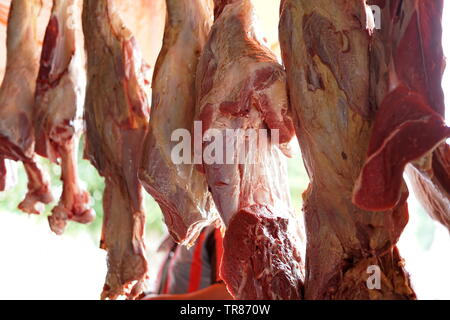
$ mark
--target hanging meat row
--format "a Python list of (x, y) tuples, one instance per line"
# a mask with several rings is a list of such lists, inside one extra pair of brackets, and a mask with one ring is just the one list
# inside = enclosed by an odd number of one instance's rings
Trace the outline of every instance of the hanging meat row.
[[(144, 291), (148, 270), (144, 240), (145, 216), (142, 198), (143, 188), (159, 203), (168, 229), (175, 242), (191, 246), (204, 226), (219, 224), (224, 232), (224, 253), (220, 274), (235, 299), (411, 299), (416, 298), (396, 245), (408, 218), (408, 191), (402, 177), (405, 166), (420, 200), (431, 215), (448, 227), (450, 223), (450, 155), (445, 139), (450, 136), (450, 129), (445, 125), (443, 93), (440, 84), (444, 67), (441, 39), (442, 0), (426, 6), (419, 0), (404, 1), (396, 0), (335, 0), (281, 0), (280, 41), (284, 66), (280, 64), (262, 36), (251, 0), (29, 0), (12, 0), (8, 18), (6, 71), (0, 91), (0, 191), (8, 187), (11, 160), (23, 162), (29, 180), (26, 198), (19, 206), (23, 211), (37, 214), (53, 200), (48, 180), (38, 163), (37, 154), (61, 165), (62, 194), (49, 219), (50, 228), (60, 235), (70, 220), (87, 224), (95, 218), (88, 194), (80, 185), (77, 171), (78, 147), (81, 136), (85, 131), (85, 155), (105, 179), (101, 247), (107, 251), (108, 269), (102, 299), (115, 299), (122, 295), (134, 300)], [(290, 142), (297, 135), (311, 183), (303, 197), (307, 242), (291, 203), (286, 163)], [(174, 131), (195, 137), (200, 124), (201, 141), (190, 141), (183, 157), (200, 160), (180, 163), (173, 160)], [(218, 140), (231, 143), (235, 152), (224, 162), (210, 162), (219, 151), (211, 152)], [(367, 285), (367, 267), (378, 266), (383, 276), (381, 289), (371, 290)], [(382, 29), (377, 31), (368, 4), (380, 6)], [(246, 136), (230, 139), (229, 132), (267, 132), (253, 140)], [(0, 19), (6, 7), (0, 6)], [(306, 263), (302, 253), (306, 244)]]

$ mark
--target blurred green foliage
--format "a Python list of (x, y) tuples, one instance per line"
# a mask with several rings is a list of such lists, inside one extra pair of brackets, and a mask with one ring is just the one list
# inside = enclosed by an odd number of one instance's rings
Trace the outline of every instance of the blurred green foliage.
[(433, 243), (436, 229), (435, 222), (432, 220), (430, 218), (421, 206), (412, 212), (410, 210), (410, 215), (413, 214), (417, 215), (418, 221), (415, 232), (417, 240), (419, 245), (423, 251), (428, 251)]
[(292, 202), (296, 213), (301, 215), (302, 209), (302, 193), (307, 189), (309, 182), (309, 178), (305, 169), (301, 155), (297, 155), (292, 158), (288, 159), (288, 176), (291, 195)]

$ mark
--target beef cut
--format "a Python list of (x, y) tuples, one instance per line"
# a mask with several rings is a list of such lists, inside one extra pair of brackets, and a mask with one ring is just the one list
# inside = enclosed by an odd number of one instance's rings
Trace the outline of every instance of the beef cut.
[(361, 207), (373, 210), (381, 210), (395, 206), (400, 201), (402, 190), (406, 189), (402, 176), (405, 167), (409, 162), (408, 172), (416, 194), (429, 214), (450, 228), (450, 154), (449, 147), (444, 140), (450, 136), (450, 129), (445, 124), (444, 119), (445, 113), (444, 96), (441, 84), (445, 64), (442, 46), (442, 21), (443, 0), (425, 2), (416, 0), (408, 1), (389, 0), (385, 1), (372, 0), (372, 3), (381, 7), (382, 29), (374, 34), (371, 54), (372, 94), (378, 108), (366, 161), (354, 191), (354, 202)]
[(102, 297), (112, 299), (125, 294), (131, 299), (140, 294), (148, 269), (143, 238), (145, 223), (145, 216), (142, 199), (142, 188), (138, 180), (138, 170), (143, 140), (147, 131), (150, 108), (150, 91), (149, 67), (144, 63), (134, 37), (124, 25), (115, 6), (118, 1), (104, 0), (84, 0), (83, 27), (87, 52), (88, 83), (86, 97), (85, 112), (87, 143), (86, 155), (105, 179), (105, 187), (103, 203), (104, 212), (101, 248), (106, 249), (108, 253), (108, 271)]
[(44, 40), (40, 68), (37, 81), (34, 114), (34, 119), (36, 142), (36, 152), (56, 163), (60, 162), (62, 174), (63, 190), (59, 204), (53, 209), (53, 213), (49, 218), (50, 227), (56, 234), (62, 234), (66, 227), (68, 219), (83, 223), (90, 223), (94, 218), (95, 214), (89, 207), (90, 196), (80, 185), (77, 169), (79, 139), (83, 128), (82, 118), (86, 87), (86, 61), (81, 19), (82, 0), (55, 0)]
[(158, 202), (164, 215), (165, 221), (170, 233), (177, 242), (189, 244), (194, 241), (201, 230), (217, 218), (216, 210), (204, 175), (196, 169), (193, 162), (183, 163), (175, 163), (171, 154), (178, 142), (171, 139), (176, 130), (185, 130), (191, 135), (194, 124), (196, 98), (195, 87), (195, 75), (199, 57), (207, 38), (213, 21), (213, 7), (211, 2), (200, 0), (185, 1), (167, 0), (167, 8), (168, 16), (163, 46), (156, 65), (153, 81), (153, 102), (148, 133), (145, 144), (142, 163), (140, 171), (140, 179), (146, 189)]
[[(283, 0), (281, 9), (280, 42), (287, 75), (289, 92), (295, 127), (311, 184), (303, 195), (307, 238), (305, 294), (305, 299), (414, 299), (415, 295), (396, 246), (399, 237), (408, 220), (407, 204), (402, 203), (389, 210), (375, 212), (362, 210), (352, 203), (352, 191), (365, 159), (374, 120), (374, 111), (370, 101), (370, 51), (373, 16), (364, 0), (315, 0)], [(371, 281), (369, 270), (379, 271), (380, 289), (373, 290), (367, 283)]]
[(295, 134), (292, 121), (288, 113), (288, 103), (285, 73), (259, 33), (256, 18), (251, 2), (247, 0), (219, 1), (215, 2), (216, 18), (200, 60), (197, 73), (198, 117), (203, 123), (203, 168), (215, 202), (226, 228), (224, 239), (224, 254), (221, 267), (221, 273), (229, 291), (236, 299), (298, 299), (302, 298), (303, 267), (300, 255), (300, 239), (297, 222), (290, 201), (285, 157), (282, 152), (287, 152), (287, 144)]
[(24, 200), (18, 207), (25, 212), (39, 214), (42, 210), (42, 204), (50, 203), (52, 199), (48, 179), (37, 163), (34, 150), (34, 138), (32, 116), (36, 83), (39, 67), (39, 57), (42, 45), (43, 33), (39, 26), (48, 22), (49, 12), (45, 1), (37, 0), (24, 1), (20, 0), (12, 0), (9, 14), (7, 32), (7, 62), (5, 74), (0, 91), (0, 158), (23, 162), (28, 178), (28, 192)]

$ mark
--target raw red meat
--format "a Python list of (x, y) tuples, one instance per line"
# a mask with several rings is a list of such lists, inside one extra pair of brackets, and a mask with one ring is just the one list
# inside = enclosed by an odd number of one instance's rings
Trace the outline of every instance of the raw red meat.
[(94, 219), (95, 213), (89, 207), (90, 196), (80, 185), (77, 169), (79, 139), (83, 129), (82, 117), (86, 87), (86, 61), (81, 19), (82, 0), (61, 0), (55, 1), (43, 45), (40, 70), (37, 81), (34, 121), (36, 140), (36, 152), (56, 163), (60, 161), (62, 173), (63, 189), (59, 204), (53, 209), (53, 213), (49, 218), (50, 227), (56, 234), (62, 234), (66, 227), (68, 219), (83, 223), (89, 223)]
[(174, 148), (179, 142), (171, 140), (174, 131), (184, 129), (191, 134), (194, 124), (196, 96), (195, 89), (195, 74), (199, 57), (208, 36), (212, 22), (212, 6), (207, 1), (201, 0), (182, 1), (176, 0), (167, 0), (168, 16), (163, 47), (158, 59), (153, 80), (153, 103), (148, 134), (146, 138), (142, 163), (140, 171), (140, 179), (146, 189), (158, 202), (164, 215), (166, 224), (171, 234), (176, 241), (182, 243), (190, 243), (195, 240), (200, 231), (217, 218), (216, 210), (210, 193), (204, 175), (195, 169), (194, 164), (185, 163), (175, 164), (171, 156)]
[(48, 180), (36, 161), (34, 150), (34, 139), (32, 117), (36, 80), (39, 68), (39, 57), (41, 50), (43, 34), (39, 26), (47, 24), (49, 12), (47, 6), (48, 2), (39, 0), (24, 1), (20, 0), (13, 0), (9, 14), (7, 33), (7, 62), (5, 75), (0, 91), (0, 157), (23, 162), (28, 176), (28, 192), (23, 202), (19, 205), (20, 209), (28, 213), (39, 214), (42, 210), (42, 203), (46, 204), (52, 201)]
[[(398, 69), (399, 78), (411, 88), (417, 91), (427, 98), (429, 107), (441, 116), (445, 118), (445, 110), (444, 97), (441, 84), (445, 63), (441, 41), (442, 37), (442, 23), (443, 1), (439, 0), (431, 3), (416, 1), (402, 3), (397, 12), (404, 15), (413, 15), (411, 21), (401, 42), (398, 46), (397, 53), (398, 58), (395, 62)], [(415, 194), (429, 214), (450, 229), (450, 146), (444, 141), (433, 152), (429, 152), (426, 156), (409, 166), (408, 172)], [(414, 32), (419, 27), (421, 31), (421, 38), (415, 37)], [(413, 69), (409, 63), (416, 59), (422, 63), (413, 64)], [(447, 126), (445, 136), (449, 136), (449, 130)], [(410, 44), (414, 44), (414, 50), (410, 50)], [(437, 132), (442, 123), (434, 128)], [(437, 117), (432, 112), (429, 117)], [(403, 60), (406, 54), (408, 60)]]
[[(294, 121), (304, 160), (310, 180), (310, 186), (303, 195), (305, 220), (307, 236), (305, 299), (414, 299), (415, 295), (395, 244), (408, 220), (406, 203), (384, 212), (373, 212), (361, 210), (352, 203), (352, 190), (365, 158), (374, 119), (374, 109), (370, 102), (370, 67), (369, 51), (371, 47), (371, 30), (367, 28), (373, 21), (364, 0), (314, 0), (283, 0), (281, 9), (280, 38), (283, 59), (286, 68), (290, 98)], [(367, 272), (370, 266), (379, 269), (380, 289), (370, 289), (366, 282), (372, 274)]]
[(145, 216), (142, 199), (142, 188), (138, 180), (138, 170), (143, 140), (147, 131), (150, 108), (150, 89), (149, 68), (143, 62), (140, 52), (132, 35), (121, 21), (115, 6), (116, 1), (104, 0), (84, 0), (83, 27), (88, 57), (88, 83), (85, 110), (87, 141), (86, 155), (105, 179), (105, 187), (103, 203), (104, 213), (101, 247), (108, 251), (108, 271), (102, 297), (113, 299), (125, 294), (130, 298), (134, 298), (140, 294), (148, 269), (143, 238), (145, 222)]
[(355, 187), (353, 200), (358, 206), (370, 210), (383, 210), (394, 207), (399, 201), (406, 187), (402, 177), (406, 164), (413, 162), (414, 167), (408, 170), (415, 190), (419, 198), (429, 213), (449, 227), (450, 214), (448, 178), (450, 171), (444, 164), (449, 162), (448, 146), (444, 141), (450, 134), (450, 129), (446, 126), (443, 118), (445, 114), (444, 97), (441, 85), (443, 71), (445, 65), (441, 41), (442, 35), (441, 21), (443, 6), (443, 0), (428, 2), (413, 0), (409, 1), (387, 0), (371, 2), (381, 7), (382, 29), (374, 33), (373, 46), (371, 52), (372, 91), (377, 109), (377, 114), (372, 133), (366, 161)]
[(407, 163), (421, 158), (439, 145), (446, 136), (450, 136), (450, 128), (446, 127), (441, 116), (428, 107), (423, 96), (403, 86), (400, 86), (386, 96), (378, 110), (369, 146), (368, 156), (360, 176), (355, 185), (354, 202), (363, 209), (379, 211), (388, 210), (396, 205), (405, 189), (403, 178), (403, 171)]
[[(278, 64), (275, 56), (267, 47), (256, 26), (257, 21), (250, 0), (216, 1), (216, 19), (201, 57), (197, 73), (198, 113), (203, 125), (204, 134), (203, 141), (203, 168), (216, 205), (227, 228), (224, 239), (224, 255), (221, 268), (222, 276), (231, 294), (238, 299), (298, 299), (302, 297), (303, 267), (300, 255), (299, 234), (297, 230), (297, 223), (290, 201), (285, 158), (281, 151), (287, 152), (287, 144), (295, 134), (292, 121), (288, 113), (288, 103), (285, 74), (282, 66)], [(234, 138), (229, 136), (230, 128), (243, 130)], [(214, 152), (210, 148), (217, 146), (220, 139), (226, 142)], [(260, 129), (273, 129), (267, 135), (261, 134)], [(227, 160), (217, 158), (222, 150)], [(251, 129), (255, 134), (256, 140), (251, 140)]]

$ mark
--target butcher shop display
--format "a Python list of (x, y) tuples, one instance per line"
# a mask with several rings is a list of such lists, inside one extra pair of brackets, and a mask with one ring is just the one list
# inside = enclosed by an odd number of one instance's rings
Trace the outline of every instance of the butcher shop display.
[[(421, 181), (425, 182), (434, 178), (438, 180), (423, 189), (437, 188), (436, 192), (447, 192), (447, 196), (434, 198), (448, 199), (449, 190), (445, 188), (446, 177), (431, 169), (433, 163), (445, 161), (447, 146), (438, 147), (450, 134), (450, 129), (445, 124), (444, 95), (440, 84), (445, 65), (441, 43), (442, 28), (440, 22), (443, 6), (443, 0), (434, 1), (430, 4), (426, 4), (422, 1), (391, 1), (385, 2), (382, 13), (383, 29), (373, 36), (373, 47), (371, 53), (371, 81), (370, 94), (374, 99), (373, 104), (377, 111), (368, 149), (366, 161), (354, 190), (354, 202), (362, 208), (369, 210), (381, 210), (393, 208), (399, 202), (404, 186), (402, 174), (406, 164), (412, 162), (411, 172)], [(439, 217), (448, 218), (450, 207), (446, 206), (429, 211)], [(449, 172), (444, 169), (442, 173), (448, 177)], [(373, 178), (375, 172), (380, 178)]]
[[(358, 205), (365, 206), (375, 210), (381, 206), (393, 206), (398, 200), (399, 191), (403, 185), (401, 174), (406, 163), (410, 163), (407, 168), (415, 193), (429, 214), (448, 228), (450, 221), (450, 147), (444, 140), (450, 136), (450, 128), (446, 126), (444, 119), (445, 115), (444, 95), (441, 84), (445, 63), (441, 42), (442, 32), (441, 19), (444, 1), (438, 0), (426, 4), (422, 1), (388, 1), (382, 8), (382, 32), (376, 33), (372, 55), (372, 73), (373, 93), (381, 107), (376, 118), (364, 170), (361, 174), (361, 183), (367, 176), (369, 171), (381, 161), (388, 161), (391, 173), (380, 168), (384, 181), (374, 185), (372, 179), (367, 185), (355, 190), (355, 201)], [(373, 202), (358, 199), (358, 194), (370, 193)], [(379, 193), (371, 188), (378, 188)], [(382, 4), (374, 0), (374, 4)]]
[[(400, 239), (418, 202), (429, 216), (450, 230), (450, 129), (446, 116), (444, 76), (446, 62), (442, 43), (444, 0), (271, 0), (281, 7), (269, 15), (276, 18), (269, 31), (256, 12), (270, 2), (259, 0), (0, 0), (0, 191), (4, 196), (21, 188), (21, 177), (27, 180), (26, 196), (17, 208), (26, 213), (45, 217), (55, 238), (67, 237), (69, 224), (85, 230), (101, 223), (96, 242), (106, 253), (105, 282), (98, 295), (102, 299), (157, 300), (199, 297), (244, 300), (414, 300), (422, 296), (416, 287)], [(160, 210), (167, 237), (159, 247), (144, 232)], [(295, 153), (301, 153), (309, 185), (299, 186), (294, 168), (303, 168)], [(93, 188), (82, 175), (86, 166), (98, 173), (99, 187)], [(171, 288), (186, 288), (187, 293), (167, 294)], [(278, 38), (269, 40), (266, 35), (278, 31)], [(188, 305), (190, 315), (201, 310)], [(154, 257), (148, 248), (158, 247)], [(183, 269), (180, 275), (169, 274)]]
[[(385, 178), (380, 169), (369, 172), (369, 186), (359, 186), (358, 175), (366, 157), (366, 152), (375, 119), (374, 100), (371, 104), (371, 60), (369, 55), (372, 39), (373, 17), (363, 1), (342, 0), (332, 1), (304, 1), (286, 0), (282, 2), (280, 29), (280, 40), (284, 62), (287, 70), (290, 98), (294, 114), (296, 130), (311, 183), (303, 196), (307, 239), (305, 299), (410, 299), (416, 297), (396, 246), (400, 235), (408, 220), (408, 211), (404, 200), (407, 196), (406, 190), (400, 194), (402, 200), (378, 212), (362, 210), (352, 202), (352, 192), (356, 184), (363, 194)], [(370, 290), (362, 279), (367, 276), (366, 269), (373, 264), (381, 268), (383, 283), (380, 290)]]

